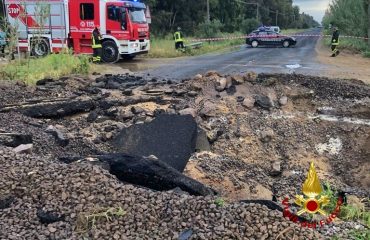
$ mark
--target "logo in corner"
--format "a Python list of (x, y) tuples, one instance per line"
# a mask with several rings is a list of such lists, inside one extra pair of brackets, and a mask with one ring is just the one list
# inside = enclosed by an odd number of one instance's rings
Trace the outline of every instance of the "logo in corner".
[(315, 169), (314, 163), (312, 162), (308, 173), (307, 178), (303, 184), (302, 191), (306, 198), (302, 195), (296, 195), (295, 203), (303, 209), (297, 212), (298, 217), (304, 213), (314, 214), (319, 213), (327, 217), (327, 214), (322, 208), (328, 204), (329, 204), (330, 200), (328, 196), (320, 196), (322, 190), (320, 182)]
[[(295, 214), (290, 211), (289, 199), (285, 198), (282, 203), (284, 207), (283, 216), (296, 223), (299, 223), (303, 227), (313, 228), (322, 227), (327, 224), (329, 224), (339, 215), (341, 206), (343, 203), (343, 197), (339, 196), (334, 210), (329, 215), (322, 209), (331, 202), (329, 196), (322, 195), (322, 188), (313, 163), (311, 163), (307, 178), (303, 184), (302, 191), (305, 196), (301, 195), (296, 195), (294, 203), (302, 208)], [(314, 221), (309, 221), (300, 215), (305, 213), (310, 214), (321, 214), (327, 218), (318, 222)]]

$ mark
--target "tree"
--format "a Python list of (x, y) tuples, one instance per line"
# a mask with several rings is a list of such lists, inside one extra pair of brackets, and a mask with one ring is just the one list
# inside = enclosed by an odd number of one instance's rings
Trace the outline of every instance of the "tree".
[(367, 17), (368, 21), (368, 35), (367, 33), (368, 39), (368, 44), (370, 48), (370, 0), (368, 0), (367, 6), (368, 8), (368, 13)]
[(367, 0), (351, 1), (353, 0), (333, 0), (328, 9), (323, 20), (324, 25), (327, 26), (330, 24), (337, 26), (343, 33), (356, 36), (363, 36), (367, 35), (368, 27), (368, 16), (367, 9), (365, 4)]

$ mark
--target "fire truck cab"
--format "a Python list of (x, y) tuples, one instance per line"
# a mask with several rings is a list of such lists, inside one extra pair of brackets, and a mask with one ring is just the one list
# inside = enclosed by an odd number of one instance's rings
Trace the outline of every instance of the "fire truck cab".
[(92, 32), (96, 26), (100, 26), (100, 30), (102, 35), (102, 60), (105, 62), (115, 62), (121, 58), (129, 59), (134, 57), (139, 54), (147, 53), (150, 49), (149, 32), (149, 26), (147, 22), (148, 12), (145, 4), (137, 1), (107, 0), (29, 0), (25, 1), (19, 0), (5, 0), (5, 6), (7, 10), (7, 19), (11, 25), (17, 29), (19, 39), (18, 44), (20, 51), (28, 51), (37, 56), (42, 56), (52, 52), (59, 52), (66, 47), (72, 48), (75, 54), (92, 54), (92, 42), (91, 38)]

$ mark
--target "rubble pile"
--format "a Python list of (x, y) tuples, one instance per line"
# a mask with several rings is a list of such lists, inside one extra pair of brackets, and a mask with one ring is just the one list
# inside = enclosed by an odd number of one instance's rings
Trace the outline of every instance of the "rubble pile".
[[(0, 238), (6, 239), (80, 239), (84, 237), (90, 239), (178, 239), (187, 232), (191, 231), (191, 239), (267, 239), (282, 233), (283, 239), (295, 236), (301, 239), (308, 239), (319, 238), (320, 234), (307, 229), (302, 230), (296, 225), (283, 218), (280, 211), (270, 211), (267, 207), (257, 204), (232, 203), (223, 205), (218, 203), (216, 197), (194, 197), (180, 191), (156, 192), (121, 183), (107, 171), (99, 167), (86, 163), (81, 164), (75, 163), (68, 165), (60, 163), (53, 163), (35, 155), (18, 155), (8, 148), (0, 148), (0, 173), (2, 177), (0, 184)], [(109, 218), (92, 216), (108, 212)]]
[[(335, 223), (336, 230), (315, 231), (303, 229), (282, 217), (282, 212), (268, 208), (259, 200), (280, 202), (286, 197), (293, 199), (296, 194), (301, 194), (310, 162), (314, 162), (322, 184), (326, 182), (349, 195), (364, 198), (369, 197), (370, 147), (370, 86), (355, 80), (338, 80), (297, 75), (257, 74), (250, 72), (243, 75), (223, 76), (213, 70), (203, 75), (197, 75), (193, 79), (175, 82), (153, 78), (149, 76), (109, 75), (100, 76), (95, 79), (86, 79), (76, 76), (54, 80), (46, 78), (31, 88), (20, 84), (1, 83), (0, 126), (0, 174), (6, 177), (0, 181), (0, 233), (12, 239), (78, 239), (84, 236), (91, 239), (275, 239), (281, 233), (281, 239), (290, 239), (294, 235), (300, 239), (313, 239), (312, 234), (318, 239), (338, 235), (346, 236), (352, 226), (363, 228), (359, 222)], [(190, 125), (177, 135), (174, 117)], [(151, 174), (152, 169), (164, 169), (172, 178)], [(189, 185), (199, 187), (201, 194), (193, 189)], [(116, 161), (118, 156), (123, 162), (117, 166)], [(165, 181), (164, 187), (153, 185)], [(240, 200), (253, 200), (247, 205)], [(26, 212), (21, 217), (16, 214), (20, 211)], [(122, 154), (139, 155), (131, 157)]]

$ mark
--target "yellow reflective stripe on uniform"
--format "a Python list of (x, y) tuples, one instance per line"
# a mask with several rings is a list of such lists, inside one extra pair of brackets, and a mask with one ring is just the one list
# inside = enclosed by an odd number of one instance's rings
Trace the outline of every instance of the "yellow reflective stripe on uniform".
[(181, 33), (179, 32), (175, 32), (174, 36), (175, 34), (175, 42), (183, 42), (183, 39), (181, 37)]
[(339, 41), (336, 41), (334, 38), (332, 41), (332, 45), (339, 45)]
[[(95, 43), (95, 39), (93, 35), (92, 36), (92, 48), (102, 48), (102, 45), (101, 44), (97, 44)], [(98, 38), (101, 40), (101, 37)]]

